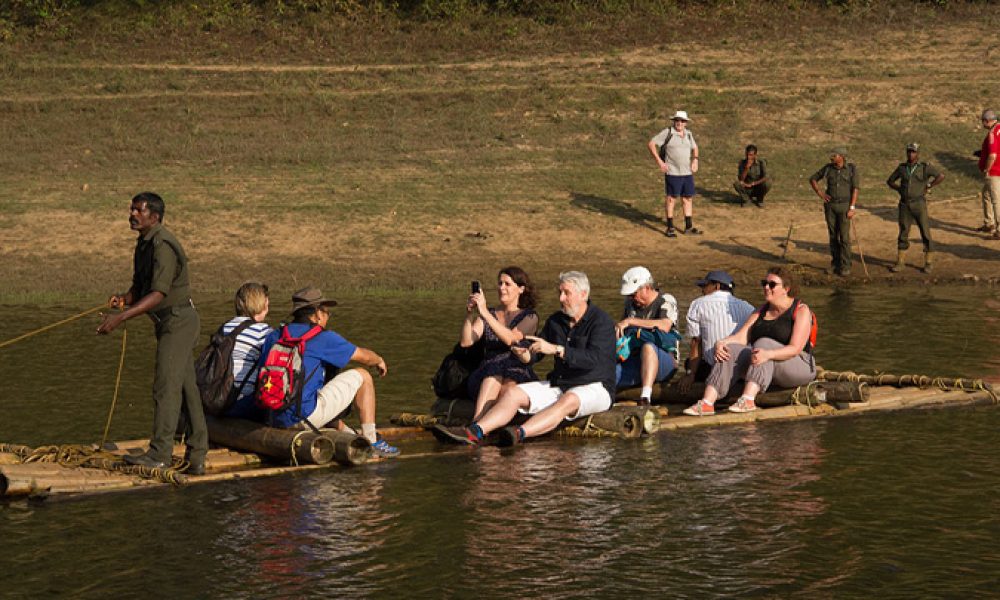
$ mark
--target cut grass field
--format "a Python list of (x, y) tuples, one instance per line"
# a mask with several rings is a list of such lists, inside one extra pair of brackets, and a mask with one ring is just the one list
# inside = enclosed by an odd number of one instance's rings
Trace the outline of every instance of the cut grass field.
[[(433, 45), (427, 30), (404, 58), (385, 40), (373, 40), (368, 55), (355, 44), (342, 56), (247, 52), (253, 40), (199, 43), (200, 32), (171, 45), (96, 44), (89, 38), (19, 42), (0, 49), (0, 130), (8, 150), (0, 155), (0, 275), (3, 296), (105, 294), (128, 282), (133, 237), (126, 223), (128, 199), (138, 191), (155, 190), (167, 199), (167, 222), (188, 249), (197, 291), (227, 292), (249, 277), (264, 279), (280, 289), (314, 281), (326, 288), (399, 289), (457, 287), (472, 278), (490, 278), (505, 263), (523, 264), (542, 279), (569, 267), (590, 271), (609, 286), (626, 267), (643, 262), (665, 281), (685, 281), (719, 266), (750, 280), (783, 255), (778, 245), (794, 222), (789, 259), (815, 280), (828, 261), (821, 207), (805, 179), (825, 162), (832, 145), (846, 145), (863, 178), (858, 228), (872, 279), (889, 279), (886, 267), (895, 256), (895, 195), (883, 184), (911, 140), (923, 144), (923, 158), (945, 168), (948, 177), (931, 200), (940, 250), (935, 279), (994, 278), (1000, 246), (971, 231), (981, 223), (978, 174), (970, 154), (982, 141), (977, 114), (997, 98), (995, 14), (942, 18), (929, 30), (915, 21), (795, 28), (742, 39), (731, 31), (689, 30), (689, 40), (640, 44), (621, 33), (572, 47), (571, 39), (545, 46), (537, 24), (525, 44), (469, 51)], [(703, 158), (694, 210), (705, 236), (668, 240), (662, 236), (662, 180), (645, 146), (675, 109), (688, 110)], [(745, 143), (758, 144), (775, 182), (766, 210), (735, 206), (731, 185)], [(912, 268), (904, 278), (927, 281)]]

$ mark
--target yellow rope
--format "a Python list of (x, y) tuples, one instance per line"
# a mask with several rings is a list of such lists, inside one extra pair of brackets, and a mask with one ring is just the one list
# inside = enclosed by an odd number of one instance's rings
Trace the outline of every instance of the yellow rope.
[(35, 330), (0, 343), (0, 349), (14, 343), (56, 327), (76, 320), (106, 307), (106, 304), (102, 304), (75, 315)]
[(75, 444), (42, 446), (34, 449), (24, 446), (0, 445), (0, 450), (9, 449), (22, 458), (22, 463), (54, 463), (67, 468), (90, 468), (118, 472), (177, 485), (185, 484), (188, 478), (179, 472), (179, 468), (184, 466), (183, 462), (164, 469), (146, 467), (124, 463), (121, 456), (98, 448)]
[(290, 444), (291, 464), (296, 467), (299, 466), (296, 453), (296, 449), (301, 446), (302, 443), (300, 438), (305, 434), (310, 432), (312, 430), (304, 429), (295, 435)]
[(107, 441), (109, 432), (116, 406), (117, 401), (119, 394), (121, 378), (125, 359), (127, 339), (127, 323), (123, 323), (121, 355), (117, 372), (113, 397), (107, 420), (99, 448), (103, 448)]

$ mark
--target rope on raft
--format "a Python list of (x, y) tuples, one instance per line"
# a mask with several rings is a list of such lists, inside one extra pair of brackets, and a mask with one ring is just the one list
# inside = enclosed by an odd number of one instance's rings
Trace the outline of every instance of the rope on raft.
[(583, 437), (592, 438), (615, 437), (622, 437), (621, 433), (607, 430), (598, 427), (593, 424), (593, 415), (589, 415), (583, 427), (569, 426), (556, 430), (554, 434), (566, 437)]
[(890, 385), (898, 387), (917, 387), (923, 389), (935, 387), (944, 391), (986, 392), (990, 396), (994, 403), (1000, 403), (1000, 398), (991, 384), (981, 379), (951, 378), (915, 374), (897, 375), (877, 371), (871, 375), (857, 373), (850, 371), (824, 371), (818, 373), (818, 378), (824, 381), (845, 381), (879, 386)]
[(165, 469), (144, 467), (137, 465), (130, 465), (122, 461), (122, 457), (107, 451), (97, 450), (90, 446), (75, 444), (42, 446), (34, 449), (29, 446), (0, 443), (0, 452), (11, 453), (19, 457), (23, 463), (51, 463), (70, 468), (90, 468), (123, 473), (161, 482), (181, 485), (187, 482), (187, 477), (178, 471), (187, 465), (182, 462)]

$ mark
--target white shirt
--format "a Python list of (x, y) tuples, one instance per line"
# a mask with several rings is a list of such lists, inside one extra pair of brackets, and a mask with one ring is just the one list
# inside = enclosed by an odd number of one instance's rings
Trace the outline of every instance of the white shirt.
[(719, 290), (710, 294), (696, 298), (689, 306), (686, 317), (687, 327), (686, 334), (688, 338), (700, 337), (702, 353), (702, 359), (709, 364), (714, 364), (714, 345), (720, 340), (733, 334), (755, 310), (751, 304), (734, 296), (730, 292)]

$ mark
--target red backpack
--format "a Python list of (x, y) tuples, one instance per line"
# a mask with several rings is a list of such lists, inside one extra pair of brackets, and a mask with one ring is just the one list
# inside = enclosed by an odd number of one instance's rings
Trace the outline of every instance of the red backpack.
[(300, 337), (291, 337), (287, 326), (283, 327), (279, 338), (270, 349), (259, 371), (256, 392), (256, 402), (259, 407), (273, 411), (280, 411), (293, 406), (299, 406), (301, 411), (302, 390), (305, 384), (320, 366), (319, 364), (307, 378), (303, 376), (303, 358), (306, 342), (324, 331), (319, 325), (313, 327)]

